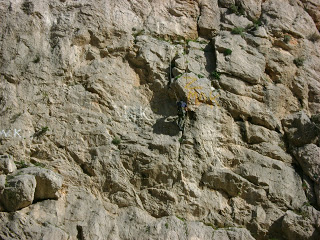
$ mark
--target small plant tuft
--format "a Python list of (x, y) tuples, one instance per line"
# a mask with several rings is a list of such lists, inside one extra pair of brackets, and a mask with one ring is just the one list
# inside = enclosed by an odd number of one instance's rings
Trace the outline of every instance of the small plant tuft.
[(231, 49), (225, 49), (224, 52), (225, 57), (226, 56), (231, 55), (232, 51)]
[(302, 205), (304, 206), (308, 206), (307, 207), (311, 206), (311, 203), (310, 202), (306, 202)]
[(259, 28), (258, 27), (262, 25), (262, 23), (260, 19), (257, 19), (252, 21), (254, 23), (249, 25), (246, 27), (247, 32), (248, 31), (255, 31)]
[(36, 57), (33, 61), (33, 63), (39, 63), (40, 62), (40, 58), (41, 57), (37, 56)]
[(119, 145), (121, 143), (121, 139), (119, 137), (115, 137), (114, 139), (113, 137), (112, 144), (117, 145)]
[(45, 164), (38, 162), (34, 162), (33, 165), (39, 167), (44, 168), (45, 166)]
[(33, 134), (33, 137), (37, 137), (38, 138), (42, 136), (48, 131), (49, 131), (49, 129), (46, 125), (45, 127), (43, 127), (38, 131)]
[(179, 79), (182, 75), (183, 74), (180, 74), (174, 77), (175, 80)]
[(234, 13), (238, 15), (244, 15), (245, 13), (244, 8), (243, 10), (242, 6), (238, 6), (234, 4), (233, 4), (229, 7), (229, 11), (232, 13)]
[(293, 61), (296, 66), (298, 67), (303, 66), (305, 59), (301, 57), (297, 57), (299, 58), (294, 59), (294, 61)]
[(187, 221), (182, 217), (176, 216), (178, 219), (184, 222)]
[(302, 184), (303, 191), (304, 190), (308, 189), (307, 188), (307, 185), (304, 181)]
[(291, 38), (291, 36), (289, 35), (284, 35), (284, 39), (283, 40), (286, 44), (290, 42)]
[(29, 166), (25, 161), (21, 160), (22, 161), (15, 161), (15, 163), (18, 169), (25, 168), (29, 167)]
[(204, 76), (200, 74), (197, 74), (198, 78), (204, 78)]
[(231, 33), (233, 34), (237, 34), (243, 36), (244, 32), (244, 28), (240, 27), (236, 27), (232, 29)]
[(166, 230), (167, 229), (168, 229), (169, 226), (168, 223), (165, 223)]
[(216, 72), (218, 71), (214, 71), (209, 75), (215, 79), (220, 80), (220, 73)]

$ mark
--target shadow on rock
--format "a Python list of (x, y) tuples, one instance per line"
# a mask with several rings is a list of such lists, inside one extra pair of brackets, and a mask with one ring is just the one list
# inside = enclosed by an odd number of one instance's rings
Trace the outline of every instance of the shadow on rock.
[(176, 123), (176, 118), (174, 117), (171, 117), (167, 118), (159, 118), (153, 126), (153, 133), (158, 134), (162, 134), (171, 136), (175, 136), (179, 134), (179, 129)]

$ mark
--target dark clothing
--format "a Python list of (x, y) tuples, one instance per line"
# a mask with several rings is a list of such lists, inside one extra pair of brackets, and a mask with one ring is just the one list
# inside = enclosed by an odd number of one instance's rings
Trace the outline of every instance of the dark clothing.
[(178, 116), (184, 116), (186, 112), (186, 110), (187, 104), (183, 101), (179, 101), (178, 103), (177, 101), (178, 112)]
[(178, 126), (181, 131), (183, 131), (184, 127), (186, 112), (187, 104), (183, 101), (179, 101), (178, 103), (177, 101), (178, 113)]
[(187, 107), (187, 105), (184, 101), (181, 101), (177, 102), (178, 107), (182, 107), (183, 108)]

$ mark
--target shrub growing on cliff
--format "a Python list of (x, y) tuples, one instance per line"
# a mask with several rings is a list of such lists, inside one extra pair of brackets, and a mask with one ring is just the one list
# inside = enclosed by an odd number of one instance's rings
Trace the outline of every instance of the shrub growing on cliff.
[(229, 11), (232, 13), (234, 13), (238, 15), (244, 15), (245, 13), (244, 8), (243, 10), (242, 6), (238, 6), (234, 4), (233, 4), (229, 7)]
[(224, 55), (227, 56), (227, 55), (231, 55), (232, 51), (231, 49), (225, 49), (224, 51)]
[(19, 161), (15, 161), (15, 163), (18, 169), (25, 168), (29, 167), (29, 166), (25, 161), (21, 160)]
[(119, 137), (115, 137), (112, 141), (112, 144), (117, 145), (119, 145), (121, 143), (121, 139)]
[(294, 61), (293, 61), (296, 66), (298, 67), (303, 66), (305, 59), (301, 57), (297, 57), (299, 58), (294, 59)]
[(240, 27), (236, 27), (232, 29), (231, 33), (234, 34), (238, 34), (242, 36), (243, 36), (244, 30), (244, 28)]
[(284, 39), (282, 40), (286, 43), (289, 43), (291, 39), (291, 36), (289, 35), (284, 35)]
[(216, 72), (218, 71), (214, 71), (209, 75), (215, 79), (219, 80), (220, 78), (220, 73)]
[(259, 28), (258, 27), (262, 25), (262, 23), (260, 19), (256, 19), (252, 21), (254, 23), (249, 25), (246, 27), (247, 32), (248, 31), (255, 31)]

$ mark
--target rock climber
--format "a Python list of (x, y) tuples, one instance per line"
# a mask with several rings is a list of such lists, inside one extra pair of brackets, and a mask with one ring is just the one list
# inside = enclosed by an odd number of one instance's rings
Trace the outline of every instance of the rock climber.
[(177, 101), (177, 106), (178, 110), (177, 108), (178, 116), (178, 126), (181, 132), (182, 130), (183, 132), (185, 122), (186, 114), (188, 109), (187, 108), (187, 103), (181, 100), (178, 103)]

